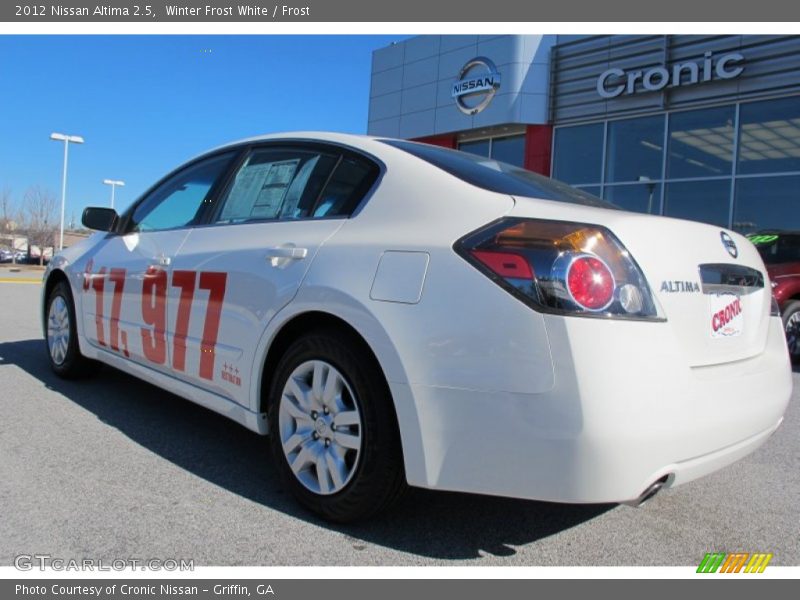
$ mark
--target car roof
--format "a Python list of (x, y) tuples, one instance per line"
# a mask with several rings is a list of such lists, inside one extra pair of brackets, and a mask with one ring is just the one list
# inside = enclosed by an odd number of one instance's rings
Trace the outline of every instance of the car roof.
[(292, 131), (258, 135), (242, 139), (235, 141), (226, 143), (211, 150), (203, 153), (200, 156), (238, 146), (268, 141), (309, 141), (326, 142), (361, 147), (365, 141), (378, 139), (371, 136), (333, 132), (313, 131)]

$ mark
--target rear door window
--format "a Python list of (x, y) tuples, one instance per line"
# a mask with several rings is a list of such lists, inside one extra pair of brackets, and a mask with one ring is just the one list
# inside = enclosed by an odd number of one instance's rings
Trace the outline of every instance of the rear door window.
[(331, 152), (309, 148), (273, 148), (254, 149), (238, 170), (212, 222), (219, 224), (231, 224), (265, 220), (289, 220), (343, 217), (349, 217), (377, 179), (379, 168), (368, 159), (346, 153), (341, 153), (332, 147)]
[(344, 156), (340, 161), (327, 184), (313, 213), (314, 218), (342, 216), (350, 216), (375, 182), (379, 172), (378, 168), (373, 164), (357, 158)]
[(254, 150), (239, 169), (218, 212), (215, 223), (228, 224), (264, 220), (307, 218), (311, 215), (321, 192), (340, 157), (334, 155), (300, 150), (271, 148)]

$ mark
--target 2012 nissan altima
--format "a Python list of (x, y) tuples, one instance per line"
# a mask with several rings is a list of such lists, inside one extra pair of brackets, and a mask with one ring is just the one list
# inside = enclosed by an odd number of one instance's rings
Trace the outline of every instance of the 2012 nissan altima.
[(57, 375), (82, 376), (103, 362), (197, 403), (269, 437), (273, 464), (300, 503), (330, 520), (345, 521), (367, 517), (389, 505), (407, 485), (568, 503), (639, 502), (663, 487), (682, 484), (736, 461), (761, 445), (780, 425), (791, 391), (791, 371), (781, 322), (760, 256), (752, 244), (737, 233), (705, 224), (624, 212), (568, 186), (494, 160), (413, 142), (335, 134), (292, 134), (248, 139), (203, 154), (163, 178), (121, 215), (108, 208), (86, 208), (82, 223), (100, 232), (56, 256), (48, 267), (43, 288), (42, 316), (49, 360)]

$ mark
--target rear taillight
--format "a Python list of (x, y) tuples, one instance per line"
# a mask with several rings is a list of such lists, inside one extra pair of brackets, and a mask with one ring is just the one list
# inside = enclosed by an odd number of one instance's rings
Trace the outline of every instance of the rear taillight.
[(601, 260), (591, 255), (580, 255), (572, 259), (566, 275), (567, 287), (574, 302), (581, 307), (587, 310), (594, 311), (604, 310), (614, 300), (615, 282), (609, 267)]
[(637, 319), (660, 320), (651, 292), (640, 269), (623, 245), (609, 230), (601, 226), (567, 222), (512, 218), (505, 218), (467, 236), (456, 243), (455, 250), (470, 263), (524, 302), (544, 312)]

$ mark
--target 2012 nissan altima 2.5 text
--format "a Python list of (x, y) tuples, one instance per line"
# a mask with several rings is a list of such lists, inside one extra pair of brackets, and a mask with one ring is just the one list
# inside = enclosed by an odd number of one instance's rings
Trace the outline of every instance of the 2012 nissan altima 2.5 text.
[(81, 377), (103, 362), (208, 408), (268, 437), (274, 466), (300, 503), (324, 517), (339, 522), (365, 518), (385, 508), (409, 486), (570, 503), (640, 502), (661, 488), (682, 484), (734, 462), (760, 446), (780, 424), (791, 393), (791, 370), (782, 326), (762, 260), (753, 245), (737, 233), (704, 224), (625, 212), (571, 187), (508, 164), (415, 142), (323, 133), (299, 133), (255, 138), (224, 146), (188, 162), (158, 182), (121, 215), (109, 208), (86, 208), (82, 223), (99, 233), (57, 255), (47, 268), (43, 288), (42, 317), (50, 365), (62, 377)]

